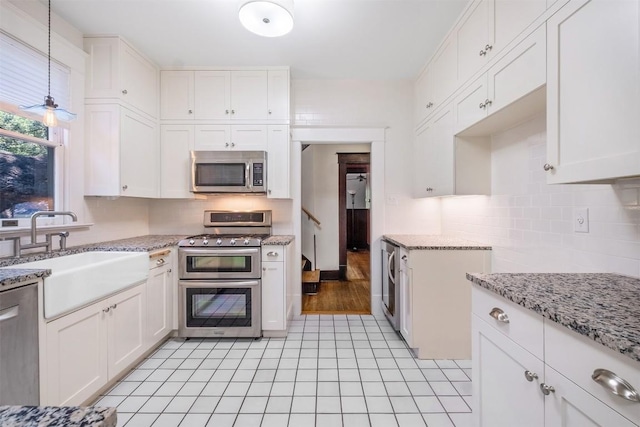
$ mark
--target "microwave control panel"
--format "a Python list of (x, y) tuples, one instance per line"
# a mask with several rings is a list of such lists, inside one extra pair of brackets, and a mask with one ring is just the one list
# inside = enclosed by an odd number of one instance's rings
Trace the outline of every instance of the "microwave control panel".
[(253, 163), (253, 186), (263, 186), (264, 184), (264, 172), (263, 163)]

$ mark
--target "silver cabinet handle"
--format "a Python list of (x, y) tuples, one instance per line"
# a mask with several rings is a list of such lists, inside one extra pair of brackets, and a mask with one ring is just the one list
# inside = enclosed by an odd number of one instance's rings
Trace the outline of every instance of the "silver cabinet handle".
[(483, 56), (486, 55), (486, 51), (484, 50), (480, 50), (479, 55), (479, 56)]
[(640, 396), (633, 386), (628, 382), (611, 371), (604, 369), (595, 369), (591, 377), (594, 381), (613, 394), (621, 397), (624, 399), (635, 402), (640, 402)]
[(433, 190), (433, 188), (429, 187), (427, 188), (426, 189), (427, 192), (432, 192)]
[(544, 383), (540, 384), (540, 386), (542, 393), (546, 396), (547, 396), (551, 393), (555, 392), (555, 390), (553, 386), (550, 386)]
[(549, 171), (554, 169), (554, 166), (548, 163), (544, 164), (543, 168), (545, 171)]
[(172, 271), (172, 269), (170, 268), (166, 271), (169, 273), (173, 272)]
[(225, 114), (229, 114), (229, 110), (227, 110), (229, 109), (225, 110)]
[(128, 189), (128, 185), (123, 185), (122, 187), (123, 191), (126, 191)]
[(405, 255), (404, 254), (401, 258), (401, 260), (406, 261), (407, 260), (407, 256)]
[(122, 94), (126, 95), (127, 93), (128, 95), (128, 92), (125, 88), (123, 91), (122, 89)]
[(157, 265), (162, 265), (166, 262), (164, 258), (160, 258), (162, 259), (158, 259), (156, 262)]
[(538, 379), (538, 375), (528, 370), (525, 370), (524, 375), (527, 381), (531, 382), (535, 379)]
[(235, 114), (235, 110), (233, 108), (231, 111), (231, 114)]
[(235, 143), (232, 142), (231, 145), (231, 147), (235, 147)]
[(492, 101), (488, 99), (486, 99), (484, 103), (485, 107), (487, 106), (491, 106), (492, 105)]
[(188, 114), (193, 114), (193, 110), (189, 109), (188, 112)]
[(18, 316), (19, 312), (19, 305), (17, 305), (1, 310), (0, 311), (0, 322), (3, 321), (13, 318)]
[(277, 257), (278, 255), (278, 253), (273, 251), (271, 251), (267, 253), (267, 256), (273, 256)]
[(110, 306), (110, 309), (116, 309), (117, 308), (117, 304), (114, 304)]
[(507, 314), (501, 309), (497, 307), (495, 307), (490, 311), (489, 315), (495, 319), (501, 322), (505, 323), (509, 323), (510, 321)]
[(486, 108), (486, 105), (484, 103), (480, 103), (479, 106), (480, 109), (482, 109)]
[(108, 313), (110, 311), (110, 307), (108, 307), (102, 310), (104, 313)]
[(485, 49), (485, 53), (486, 52), (490, 51), (492, 49), (492, 45), (487, 44), (485, 47), (484, 51)]

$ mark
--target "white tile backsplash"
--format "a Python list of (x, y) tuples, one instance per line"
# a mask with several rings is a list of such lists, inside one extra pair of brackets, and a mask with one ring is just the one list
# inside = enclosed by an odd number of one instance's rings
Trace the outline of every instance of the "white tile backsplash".
[[(443, 233), (488, 243), (493, 246), (493, 272), (613, 272), (640, 277), (640, 179), (621, 180), (614, 184), (578, 185), (547, 185), (543, 166), (546, 156), (546, 129), (544, 115), (492, 137), (492, 196), (453, 197), (441, 199)], [(589, 233), (574, 233), (574, 208), (589, 208)]]

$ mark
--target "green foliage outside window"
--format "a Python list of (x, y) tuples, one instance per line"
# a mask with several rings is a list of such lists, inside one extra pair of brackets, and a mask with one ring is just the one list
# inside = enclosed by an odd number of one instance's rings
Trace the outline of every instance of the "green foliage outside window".
[[(41, 122), (0, 111), (0, 128), (20, 133), (25, 135), (29, 135), (43, 139), (48, 139), (48, 128)], [(7, 151), (14, 154), (32, 156), (47, 155), (47, 147), (37, 144), (29, 143), (0, 135), (0, 150)]]

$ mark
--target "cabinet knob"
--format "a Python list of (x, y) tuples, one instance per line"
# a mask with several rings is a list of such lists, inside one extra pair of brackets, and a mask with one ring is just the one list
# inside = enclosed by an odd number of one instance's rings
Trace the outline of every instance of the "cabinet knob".
[(527, 381), (531, 382), (535, 379), (538, 379), (538, 375), (528, 370), (525, 370), (524, 375)]
[(233, 108), (231, 111), (231, 114), (235, 114), (235, 110)]
[(629, 401), (640, 402), (640, 396), (633, 386), (628, 382), (611, 371), (604, 369), (595, 369), (592, 375), (593, 380), (611, 393)]
[(117, 308), (117, 304), (114, 304), (109, 307), (112, 309), (116, 309)]
[(555, 390), (553, 386), (550, 386), (544, 383), (540, 384), (540, 386), (542, 393), (546, 396), (547, 396), (551, 393), (555, 392)]
[(225, 147), (229, 147), (229, 143), (225, 143)]
[(408, 260), (407, 259), (407, 256), (405, 255), (404, 255), (400, 258), (404, 261)]
[(276, 257), (278, 256), (278, 253), (273, 251), (271, 251), (267, 253), (267, 256), (271, 256)]
[(484, 103), (480, 103), (479, 106), (480, 109), (482, 109), (486, 108), (486, 105)]
[(545, 163), (543, 167), (544, 171), (549, 171), (554, 169), (554, 166), (548, 163)]
[(110, 307), (108, 307), (102, 310), (104, 313), (108, 313), (110, 311)]
[(490, 311), (489, 315), (495, 319), (503, 323), (510, 323), (510, 321), (507, 314), (501, 309), (497, 307), (495, 307)]
[(485, 47), (485, 52), (487, 52), (491, 50), (492, 50), (492, 45), (487, 44)]
[(128, 185), (123, 185), (122, 188), (123, 191), (126, 191), (128, 189)]
[(272, 110), (268, 110), (268, 114), (271, 115), (272, 114)]
[(172, 271), (172, 269), (170, 268), (166, 270), (168, 271), (166, 272), (171, 273)]
[(166, 262), (164, 258), (160, 258), (162, 259), (158, 259), (156, 262), (157, 265), (162, 265)]
[(265, 271), (267, 270), (266, 267), (263, 267), (262, 270)]
[(188, 112), (188, 114), (193, 114), (193, 110), (189, 109)]
[(126, 95), (128, 92), (125, 88), (123, 91), (122, 89), (122, 94)]
[(492, 101), (488, 99), (486, 99), (484, 103), (486, 108), (486, 106), (490, 106), (492, 105)]
[(432, 192), (433, 190), (433, 188), (429, 187), (427, 188), (426, 189), (427, 192)]
[(225, 110), (225, 114), (229, 114), (229, 110), (227, 110), (229, 109)]
[(486, 55), (487, 52), (484, 50), (480, 50), (479, 55), (479, 56), (483, 56)]
[(231, 147), (235, 147), (235, 143), (232, 142), (231, 145)]
[(267, 192), (269, 193), (267, 194), (270, 194), (272, 193), (272, 190), (270, 189), (269, 188)]

